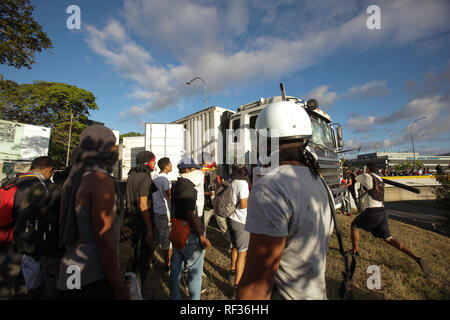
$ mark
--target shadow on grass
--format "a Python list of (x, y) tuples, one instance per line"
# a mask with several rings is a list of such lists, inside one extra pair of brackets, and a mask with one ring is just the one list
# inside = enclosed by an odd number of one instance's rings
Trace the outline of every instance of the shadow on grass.
[(227, 280), (227, 279), (226, 275), (229, 271), (216, 264), (210, 259), (205, 257), (205, 262), (209, 263), (213, 269), (215, 269), (219, 274), (224, 276), (222, 279), (218, 279), (220, 278), (214, 276), (208, 271), (204, 268), (204, 272), (207, 276), (209, 281), (211, 281), (218, 288), (228, 297), (231, 297), (233, 293), (234, 288), (233, 287)]
[[(383, 294), (377, 293), (377, 291), (375, 290), (368, 292), (360, 289), (352, 285), (352, 289), (354, 300), (381, 300), (384, 298)], [(330, 300), (342, 300), (339, 294), (339, 290), (342, 280), (339, 280), (327, 278), (326, 280), (327, 292), (327, 298)]]

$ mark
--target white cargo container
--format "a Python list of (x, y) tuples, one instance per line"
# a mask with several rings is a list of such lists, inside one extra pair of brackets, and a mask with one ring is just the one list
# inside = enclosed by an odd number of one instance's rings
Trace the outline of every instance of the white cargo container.
[(112, 131), (116, 139), (116, 145), (119, 145), (120, 137), (120, 131), (115, 129), (112, 129)]
[(122, 145), (121, 170), (121, 180), (126, 181), (128, 177), (128, 173), (130, 169), (136, 166), (136, 155), (140, 152), (145, 150), (145, 137), (143, 134), (142, 136), (128, 137), (124, 137)]
[[(145, 150), (150, 151), (154, 153), (157, 161), (165, 157), (169, 158), (173, 167), (172, 172), (169, 173), (169, 179), (172, 181), (177, 180), (178, 175), (177, 163), (184, 157), (185, 151), (185, 137), (184, 126), (180, 124), (152, 123), (145, 123)], [(154, 171), (158, 172), (161, 170), (157, 167)]]
[[(202, 152), (209, 153), (217, 164), (224, 163), (223, 159), (224, 143), (219, 137), (219, 132), (225, 133), (228, 122), (226, 124), (222, 123), (224, 119), (228, 119), (230, 115), (236, 112), (227, 109), (215, 106), (209, 108), (187, 116), (173, 122), (177, 124), (183, 124), (185, 131), (185, 156), (193, 158), (196, 162), (200, 163)], [(228, 112), (228, 116), (223, 117), (225, 112)]]

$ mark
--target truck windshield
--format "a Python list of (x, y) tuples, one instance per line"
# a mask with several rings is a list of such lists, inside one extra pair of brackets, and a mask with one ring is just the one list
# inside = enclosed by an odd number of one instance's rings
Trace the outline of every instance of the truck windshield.
[(331, 136), (331, 131), (326, 121), (321, 118), (310, 115), (310, 116), (312, 127), (313, 134), (312, 138), (312, 142), (313, 142), (318, 145), (323, 146), (331, 150), (334, 150), (335, 148), (333, 141), (332, 134)]

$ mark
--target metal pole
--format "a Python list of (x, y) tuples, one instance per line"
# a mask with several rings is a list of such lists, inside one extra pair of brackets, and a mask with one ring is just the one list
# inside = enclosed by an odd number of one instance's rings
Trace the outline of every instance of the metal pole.
[(417, 122), (421, 120), (425, 119), (429, 116), (426, 116), (419, 118), (412, 122), (410, 126), (411, 137), (413, 152), (413, 157), (414, 161), (413, 166), (414, 171), (415, 171), (416, 165), (416, 161), (414, 145), (413, 134), (413, 125)]
[(72, 108), (70, 109), (71, 111), (71, 116), (69, 130), (69, 135), (67, 151), (66, 162), (66, 167), (68, 166), (69, 158), (70, 147), (71, 141), (71, 133), (72, 125), (73, 115)]
[(207, 90), (205, 82), (204, 83), (203, 79), (199, 78), (202, 80), (204, 87), (205, 103), (205, 111), (207, 108)]
[(196, 77), (191, 80), (185, 83), (188, 85), (189, 85), (194, 81), (198, 79), (201, 80), (204, 87), (205, 103), (205, 111), (207, 108), (207, 87), (205, 82), (204, 79), (199, 76)]
[(412, 147), (413, 153), (413, 160), (414, 158), (413, 167), (414, 172), (415, 170), (415, 166), (416, 162), (414, 145), (413, 135), (412, 131), (414, 123), (411, 126), (410, 130), (411, 134)]

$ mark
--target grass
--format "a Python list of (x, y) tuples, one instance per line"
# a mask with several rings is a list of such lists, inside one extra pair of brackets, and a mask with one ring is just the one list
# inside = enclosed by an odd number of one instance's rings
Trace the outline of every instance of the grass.
[[(401, 241), (417, 255), (428, 260), (434, 274), (433, 279), (426, 279), (417, 263), (406, 255), (366, 232), (360, 231), (360, 255), (352, 283), (355, 300), (437, 300), (450, 298), (450, 239), (442, 235), (390, 219), (390, 227), (392, 235)], [(202, 284), (209, 290), (202, 295), (202, 300), (226, 300), (231, 299), (233, 289), (227, 278), (230, 260), (230, 255), (227, 244), (220, 232), (213, 228), (208, 228), (208, 236), (214, 247), (206, 252), (203, 272), (207, 275)], [(338, 292), (344, 268), (343, 259), (340, 253), (337, 238), (333, 235), (328, 252), (326, 277), (328, 299), (340, 299)], [(149, 272), (149, 277), (143, 289), (144, 298), (148, 299), (165, 300), (169, 299), (168, 277), (164, 273), (161, 250), (157, 250), (155, 267)], [(371, 274), (365, 272), (370, 265), (378, 265), (381, 271), (381, 289), (368, 290), (366, 283)], [(349, 236), (351, 220), (355, 218), (342, 215), (337, 215), (343, 237), (345, 250), (351, 250), (351, 245)], [(127, 260), (130, 249), (128, 244), (121, 244), (121, 261), (123, 269)]]
[[(418, 256), (427, 259), (433, 271), (434, 276), (430, 279), (426, 279), (418, 264), (405, 254), (388, 245), (384, 241), (374, 238), (371, 234), (364, 231), (360, 232), (360, 256), (357, 262), (357, 267), (352, 282), (356, 299), (411, 300), (450, 299), (450, 257), (449, 253), (450, 243), (450, 238), (397, 221), (390, 220), (390, 229), (393, 236), (402, 242)], [(337, 238), (333, 236), (331, 241), (330, 248), (327, 258), (327, 269), (326, 276), (328, 285), (327, 292), (329, 299), (339, 299), (337, 292), (342, 276), (343, 263), (338, 248)], [(365, 272), (370, 265), (376, 265), (380, 267), (381, 273), (381, 289), (369, 290), (366, 285), (367, 279), (371, 275)], [(349, 238), (350, 224), (353, 218), (339, 214), (338, 218), (342, 231), (345, 236), (344, 244), (345, 248), (351, 249), (351, 243)]]

